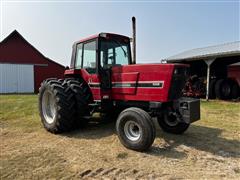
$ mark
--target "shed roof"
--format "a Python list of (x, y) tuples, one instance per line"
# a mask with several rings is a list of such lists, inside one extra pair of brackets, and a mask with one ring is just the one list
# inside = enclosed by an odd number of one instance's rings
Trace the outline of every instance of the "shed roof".
[(232, 42), (218, 45), (205, 47), (201, 48), (194, 49), (186, 51), (183, 52), (175, 55), (165, 59), (163, 59), (169, 62), (173, 62), (190, 61), (206, 59), (222, 57), (240, 55), (240, 41), (235, 41), (237, 42)]

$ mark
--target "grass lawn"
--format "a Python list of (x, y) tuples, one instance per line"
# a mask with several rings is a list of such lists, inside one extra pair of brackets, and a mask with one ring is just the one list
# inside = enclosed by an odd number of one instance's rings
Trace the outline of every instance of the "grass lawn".
[(172, 135), (162, 132), (156, 123), (157, 133), (155, 141), (152, 147), (148, 152), (142, 153), (137, 152), (126, 149), (121, 145), (115, 133), (115, 123), (91, 123), (88, 127), (59, 135), (52, 134), (45, 131), (41, 124), (38, 112), (38, 102), (37, 95), (0, 95), (0, 175), (1, 179), (23, 179), (50, 178), (54, 179), (65, 178), (79, 179), (80, 178), (115, 178), (120, 179), (124, 178), (137, 179), (153, 178), (168, 179), (176, 179), (180, 178), (197, 179), (204, 178), (217, 179), (221, 178), (230, 179), (240, 179), (240, 103), (220, 101), (201, 101), (201, 120), (192, 124), (186, 133), (182, 135)]

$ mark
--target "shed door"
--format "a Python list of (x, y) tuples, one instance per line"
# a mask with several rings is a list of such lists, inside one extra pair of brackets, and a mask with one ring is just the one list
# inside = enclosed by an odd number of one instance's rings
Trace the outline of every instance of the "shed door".
[(33, 93), (34, 91), (34, 80), (33, 65), (15, 64), (0, 64), (0, 93)]

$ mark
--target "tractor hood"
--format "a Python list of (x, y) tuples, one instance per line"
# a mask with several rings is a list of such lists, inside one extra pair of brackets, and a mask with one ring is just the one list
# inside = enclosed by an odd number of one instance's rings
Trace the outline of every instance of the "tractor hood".
[(135, 65), (116, 66), (112, 68), (112, 88), (113, 96), (117, 96), (117, 94), (121, 95), (128, 95), (131, 100), (130, 96), (133, 95), (132, 97), (137, 97), (142, 100), (159, 101), (168, 101), (179, 98), (186, 79), (188, 65), (180, 64), (133, 64)]

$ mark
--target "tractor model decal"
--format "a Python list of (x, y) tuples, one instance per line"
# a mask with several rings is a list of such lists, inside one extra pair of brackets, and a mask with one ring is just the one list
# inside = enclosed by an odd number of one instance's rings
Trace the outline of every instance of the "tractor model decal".
[[(112, 88), (137, 88), (135, 87), (140, 88), (163, 88), (164, 84), (164, 81), (140, 81), (136, 83), (137, 82), (131, 81), (133, 82), (129, 81), (131, 82), (112, 82)], [(91, 88), (100, 88), (100, 83), (96, 82), (92, 82), (88, 83)]]
[(100, 88), (100, 83), (94, 82), (90, 82), (88, 83), (89, 87), (94, 88)]

